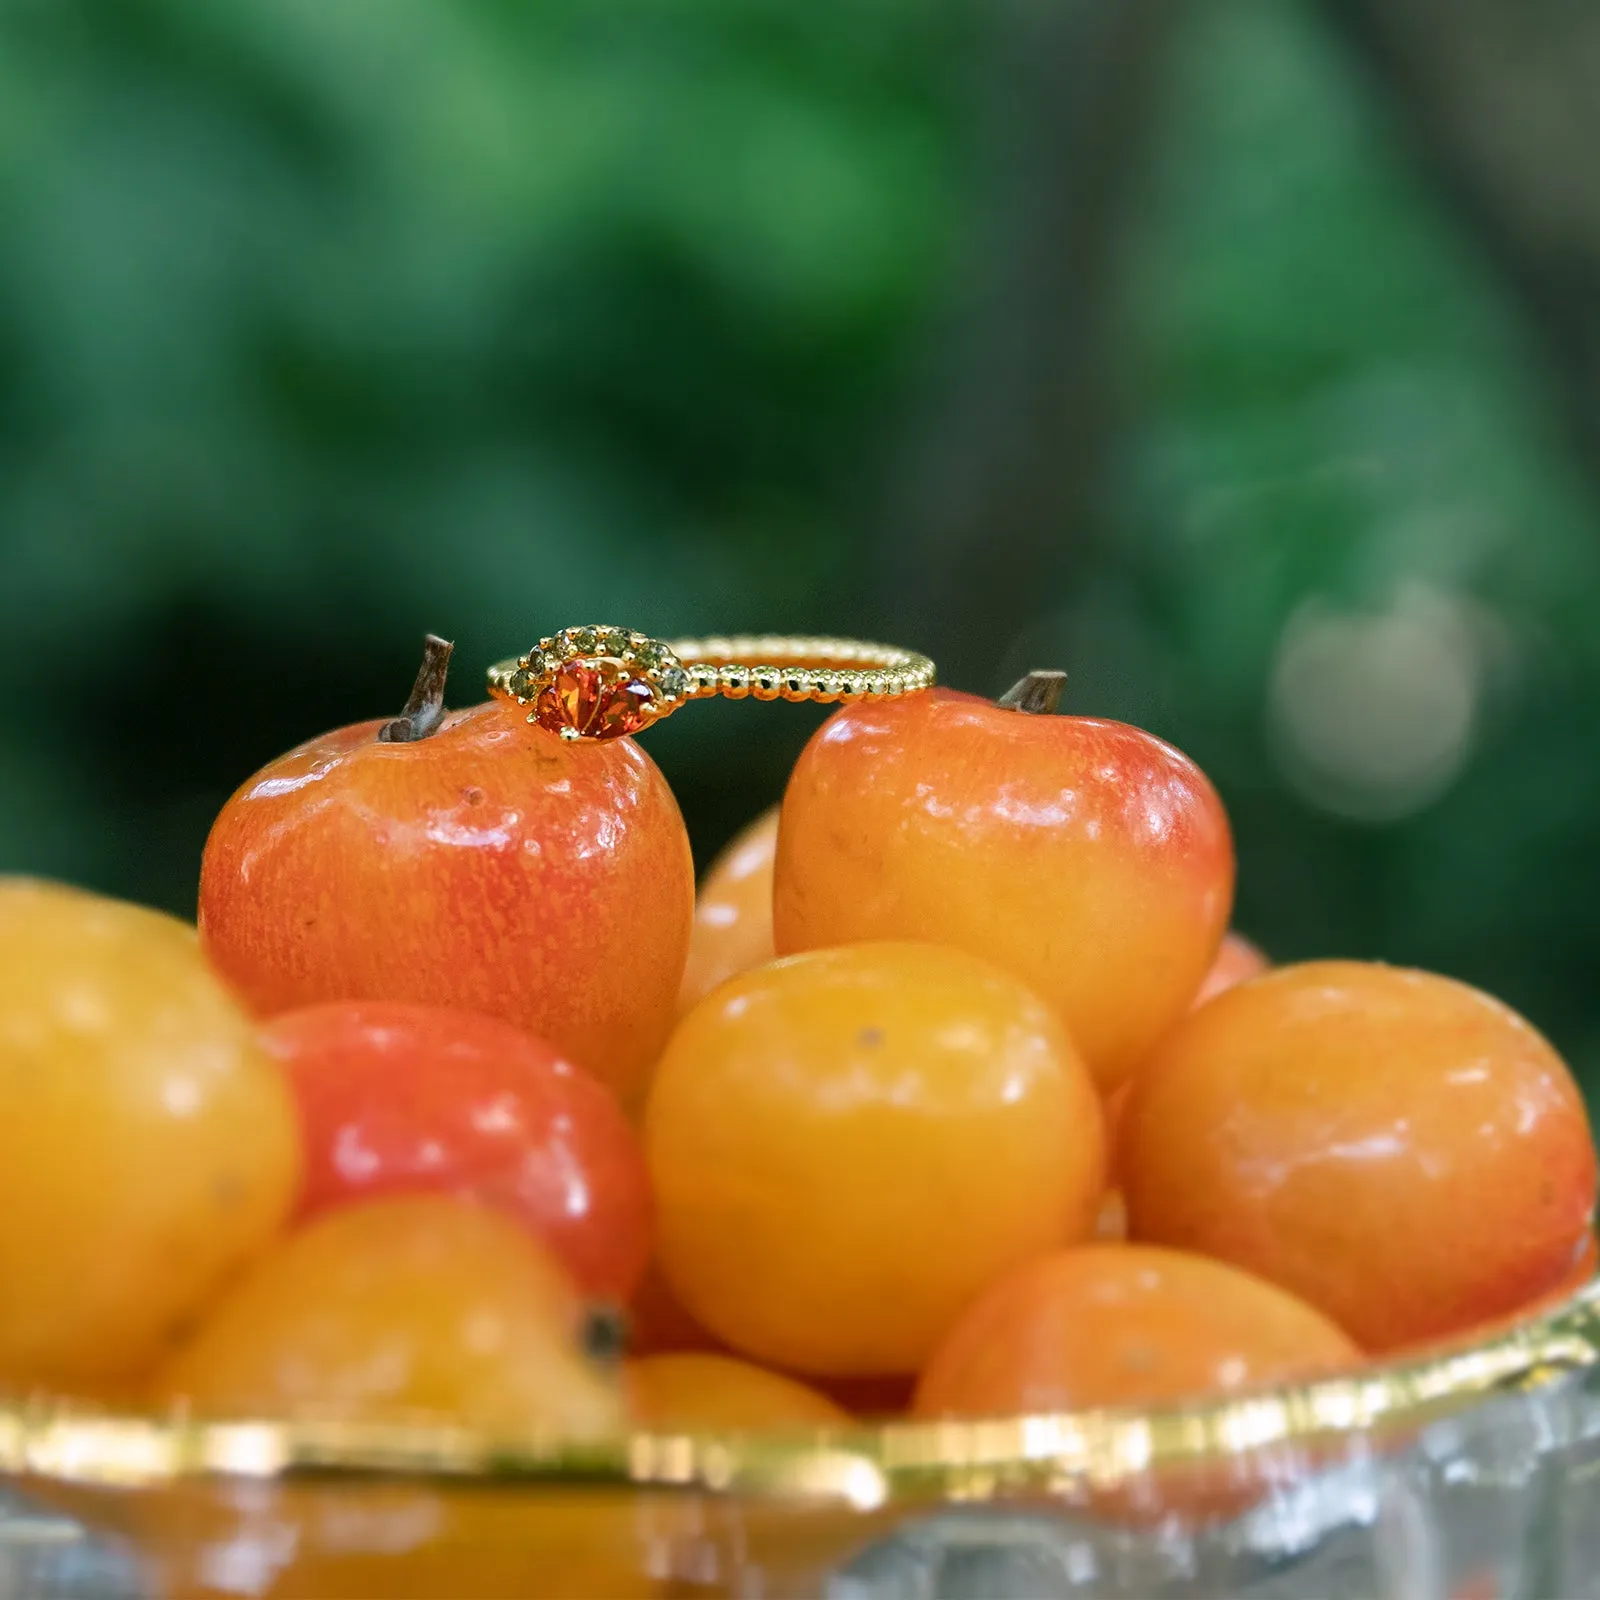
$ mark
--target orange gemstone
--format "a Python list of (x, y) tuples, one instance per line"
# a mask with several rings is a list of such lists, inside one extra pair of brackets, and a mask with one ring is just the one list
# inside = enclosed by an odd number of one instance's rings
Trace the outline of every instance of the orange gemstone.
[(569, 662), (558, 668), (548, 686), (539, 693), (533, 710), (538, 724), (553, 731), (571, 729), (584, 737), (604, 739), (635, 733), (644, 726), (655, 695), (653, 687), (617, 658), (601, 657)]

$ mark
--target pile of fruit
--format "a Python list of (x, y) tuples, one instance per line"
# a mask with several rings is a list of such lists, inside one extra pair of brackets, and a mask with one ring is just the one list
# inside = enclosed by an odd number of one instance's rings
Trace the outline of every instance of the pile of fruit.
[(1230, 930), (1235, 854), (1221, 801), (1193, 762), (1140, 729), (936, 690), (840, 707), (804, 749), (778, 809), (757, 819), (696, 888), (686, 830), (665, 779), (632, 739), (564, 742), (503, 701), (352, 727), (307, 742), (245, 782), (217, 818), (203, 857), (197, 931), (158, 913), (32, 880), (0, 882), (0, 1386), (221, 1416), (413, 1417), (582, 1437), (651, 1429), (835, 1425), (857, 1415), (968, 1416), (1154, 1403), (1305, 1378), (1483, 1333), (1563, 1297), (1593, 1272), (1596, 1159), (1581, 1097), (1564, 1063), (1529, 1024), (1492, 998), (1444, 977), (1343, 960), (1275, 968)]

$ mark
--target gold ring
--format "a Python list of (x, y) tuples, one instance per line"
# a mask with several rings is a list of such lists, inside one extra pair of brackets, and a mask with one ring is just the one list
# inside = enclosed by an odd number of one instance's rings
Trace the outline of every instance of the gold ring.
[(846, 639), (760, 635), (660, 641), (618, 626), (571, 627), (541, 641), (525, 655), (496, 663), (487, 673), (490, 693), (532, 707), (527, 719), (568, 739), (603, 739), (640, 732), (692, 700), (716, 697), (832, 703), (901, 695), (930, 688), (935, 680), (935, 666), (929, 658), (900, 648)]

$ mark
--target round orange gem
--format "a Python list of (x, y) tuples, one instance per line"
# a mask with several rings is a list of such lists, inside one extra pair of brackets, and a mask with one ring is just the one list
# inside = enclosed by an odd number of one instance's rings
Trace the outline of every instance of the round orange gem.
[(565, 662), (556, 670), (550, 682), (539, 693), (534, 704), (534, 718), (542, 727), (559, 732), (566, 730), (586, 738), (607, 739), (637, 732), (645, 725), (656, 690), (622, 661), (608, 656)]

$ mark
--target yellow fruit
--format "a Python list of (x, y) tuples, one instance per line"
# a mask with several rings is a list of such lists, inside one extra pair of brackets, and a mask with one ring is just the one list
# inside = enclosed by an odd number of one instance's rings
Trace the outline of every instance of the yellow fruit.
[(115, 1385), (147, 1369), (230, 1272), (274, 1235), (293, 1202), (300, 1177), (294, 1107), (276, 1066), (259, 1050), (246, 1017), (204, 964), (193, 929), (165, 915), (56, 885), (0, 878), (0, 1382), (10, 1387)]
[(376, 1201), (326, 1213), (265, 1257), (222, 1301), (156, 1379), (157, 1394), (212, 1415), (287, 1416), (301, 1414), (366, 1421), (429, 1414), (457, 1424), (507, 1432), (530, 1430), (588, 1437), (620, 1427), (624, 1412), (614, 1366), (590, 1356), (583, 1345), (587, 1312), (578, 1293), (550, 1253), (512, 1218), (464, 1198), (425, 1195)]
[(735, 1358), (707, 1352), (681, 1352), (643, 1358), (629, 1363), (626, 1378), (631, 1418), (637, 1426), (660, 1431), (691, 1431), (848, 1426), (852, 1420), (849, 1414), (817, 1391), (789, 1377)]
[(1091, 1235), (1105, 1171), (1103, 1116), (1092, 1079), (1055, 1014), (1015, 977), (977, 957), (932, 945), (881, 943), (810, 952), (750, 971), (725, 983), (681, 1020), (660, 1062), (645, 1118), (645, 1147), (656, 1195), (660, 1260), (669, 1286), (687, 1313), (736, 1352), (802, 1375), (878, 1377), (917, 1370), (952, 1319), (997, 1274), (1030, 1256)]

